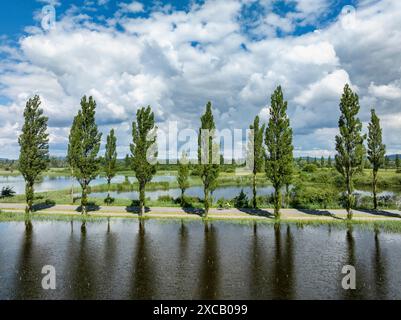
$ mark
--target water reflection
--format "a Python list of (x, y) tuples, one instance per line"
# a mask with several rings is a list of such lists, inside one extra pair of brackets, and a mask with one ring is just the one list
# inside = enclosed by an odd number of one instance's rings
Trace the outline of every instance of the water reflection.
[(261, 296), (267, 296), (268, 294), (267, 290), (270, 286), (270, 280), (267, 275), (267, 273), (270, 267), (267, 262), (267, 258), (264, 253), (264, 247), (263, 238), (259, 239), (258, 227), (257, 223), (254, 223), (253, 228), (253, 234), (251, 246), (249, 250), (250, 255), (249, 259), (250, 263), (250, 268), (249, 273), (250, 277), (249, 286), (249, 290), (251, 299), (260, 299)]
[[(0, 223), (0, 243), (7, 243), (7, 248), (13, 248), (15, 253), (0, 249), (1, 270), (16, 270), (16, 272), (2, 275), (5, 285), (0, 287), (0, 299), (36, 299), (40, 298), (89, 299), (277, 299), (318, 299), (323, 297), (334, 299), (362, 299), (401, 298), (401, 283), (400, 261), (401, 253), (397, 248), (401, 245), (401, 234), (381, 234), (356, 227), (344, 229), (321, 227), (310, 227), (298, 228), (284, 224), (268, 225), (259, 224), (245, 225), (220, 222), (207, 223), (179, 221), (175, 222), (160, 222), (151, 220), (131, 221), (110, 220), (110, 221), (81, 223), (65, 222)], [(57, 269), (57, 290), (53, 292), (44, 292), (41, 287), (41, 269), (44, 265), (53, 264)], [(344, 290), (341, 285), (342, 278), (341, 269), (343, 265), (354, 265), (357, 271), (357, 290)]]
[(133, 269), (132, 272), (132, 284), (130, 292), (130, 299), (139, 300), (152, 299), (154, 295), (154, 280), (155, 282), (154, 274), (152, 256), (150, 252), (149, 245), (150, 240), (146, 233), (145, 224), (145, 220), (141, 219), (138, 226), (139, 227), (135, 247), (134, 258), (132, 262)]
[(204, 239), (202, 251), (201, 256), (201, 261), (199, 279), (199, 298), (204, 300), (217, 299), (219, 296), (219, 258), (217, 254), (217, 232), (213, 226), (213, 224), (210, 224), (206, 221), (204, 224)]
[(375, 296), (379, 299), (386, 299), (387, 286), (386, 265), (385, 258), (382, 253), (380, 245), (379, 230), (376, 228), (374, 232), (375, 233), (374, 238), (375, 247), (373, 257), (373, 264), (372, 262), (373, 268), (374, 280), (373, 284), (375, 293)]
[(14, 299), (25, 299), (31, 295), (38, 295), (39, 289), (36, 281), (38, 278), (32, 276), (36, 271), (34, 267), (35, 265), (34, 235), (33, 226), (31, 221), (27, 220), (25, 223), (25, 227), (23, 236), (21, 240), (21, 244), (20, 249), (16, 270), (17, 270), (15, 281), (16, 290)]
[(90, 243), (88, 243), (88, 239), (86, 222), (82, 222), (80, 229), (81, 230), (79, 240), (71, 234), (71, 244), (69, 248), (68, 261), (70, 265), (70, 270), (74, 270), (71, 274), (71, 279), (72, 299), (94, 299), (96, 296), (96, 290), (95, 286), (96, 280), (95, 278), (96, 270), (94, 262), (91, 256), (91, 252)]
[[(293, 264), (293, 239), (289, 224), (284, 232), (284, 238), (282, 235), (282, 225), (277, 223), (274, 225), (275, 245), (273, 267), (272, 291), (273, 295), (273, 299), (289, 299), (293, 298), (294, 275), (293, 272), (294, 269)], [(283, 243), (283, 237), (284, 239), (284, 246)]]

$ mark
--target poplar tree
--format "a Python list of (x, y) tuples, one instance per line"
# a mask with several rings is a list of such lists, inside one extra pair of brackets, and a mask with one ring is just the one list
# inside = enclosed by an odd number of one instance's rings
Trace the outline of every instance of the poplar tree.
[(387, 156), (385, 156), (385, 161), (384, 165), (386, 172), (389, 167), (390, 169), (390, 158)]
[(116, 169), (117, 161), (116, 141), (117, 141), (115, 134), (114, 129), (111, 129), (110, 133), (107, 137), (106, 149), (105, 153), (104, 164), (104, 169), (107, 180), (108, 188), (108, 200), (110, 197), (110, 188), (111, 180), (115, 177), (117, 168)]
[(37, 95), (27, 101), (24, 112), (24, 124), (22, 128), (22, 132), (18, 140), (20, 146), (19, 165), (19, 169), (25, 181), (26, 210), (26, 214), (31, 214), (33, 210), (34, 192), (34, 184), (39, 175), (45, 170), (47, 169), (49, 162), (49, 142), (47, 130), (47, 126), (48, 118), (43, 115), (43, 109), (40, 108), (41, 102), (39, 97)]
[(320, 163), (322, 169), (323, 167), (324, 169), (325, 164), (325, 160), (323, 156), (322, 155)]
[(215, 130), (216, 129), (212, 110), (212, 105), (209, 101), (206, 106), (206, 111), (201, 117), (201, 126), (199, 130), (198, 141), (198, 149), (199, 171), (204, 189), (204, 216), (207, 218), (210, 206), (210, 201), (211, 191), (215, 189), (217, 180), (219, 173), (219, 154), (218, 145), (214, 144)]
[(274, 195), (274, 214), (276, 219), (280, 219), (281, 214), (280, 213), (282, 198), (281, 189), (286, 182), (289, 181), (292, 174), (293, 160), (292, 130), (290, 126), (290, 122), (287, 113), (287, 101), (284, 101), (283, 93), (280, 85), (275, 91), (271, 97), (270, 117), (266, 131), (265, 140), (267, 149), (266, 168), (266, 174), (268, 178), (272, 183), (275, 190)]
[(81, 211), (85, 216), (87, 213), (88, 197), (88, 189), (91, 182), (98, 175), (100, 168), (100, 161), (98, 157), (102, 135), (98, 130), (95, 120), (95, 115), (96, 103), (92, 96), (88, 100), (85, 95), (81, 100), (81, 108), (74, 120), (70, 132), (69, 139), (68, 154), (67, 156), (70, 167), (73, 168), (73, 173), (80, 185), (82, 190), (81, 203)]
[(256, 179), (257, 173), (262, 171), (264, 163), (265, 156), (265, 152), (263, 146), (263, 140), (265, 129), (264, 123), (260, 128), (260, 121), (259, 116), (256, 116), (252, 125), (250, 125), (250, 129), (253, 130), (250, 138), (249, 145), (249, 152), (251, 152), (251, 158), (253, 165), (252, 171), (253, 175), (252, 185), (253, 195), (252, 205), (255, 210), (257, 207), (257, 198)]
[(373, 174), (373, 179), (372, 183), (374, 206), (374, 210), (377, 210), (377, 192), (378, 172), (380, 168), (384, 163), (384, 158), (386, 150), (385, 146), (382, 142), (382, 130), (380, 124), (380, 120), (376, 114), (374, 108), (371, 111), (371, 121), (368, 127), (369, 132), (368, 135), (368, 158), (372, 166)]
[(328, 168), (331, 168), (332, 166), (332, 159), (330, 155), (328, 158), (328, 160), (327, 164)]
[(397, 154), (395, 159), (396, 169), (399, 170), (400, 168), (400, 164), (401, 166), (399, 155)]
[(130, 155), (126, 154), (126, 155), (124, 159), (124, 166), (126, 170), (129, 170), (131, 167), (131, 160)]
[(146, 184), (150, 182), (156, 172), (156, 166), (155, 162), (157, 157), (157, 148), (156, 143), (157, 135), (157, 127), (155, 126), (154, 115), (149, 105), (147, 108), (141, 108), (137, 111), (136, 118), (136, 122), (134, 121), (132, 125), (132, 134), (133, 142), (130, 147), (132, 160), (132, 166), (139, 185), (139, 214), (141, 218), (145, 211), (145, 194)]
[(178, 169), (177, 181), (180, 189), (181, 191), (181, 205), (185, 204), (184, 203), (184, 198), (185, 190), (189, 188), (189, 165), (187, 156), (186, 152), (183, 152), (181, 158), (179, 162)]
[(360, 108), (358, 95), (352, 91), (348, 84), (344, 87), (344, 91), (340, 103), (340, 110), (341, 114), (339, 120), (339, 128), (340, 134), (336, 136), (336, 149), (337, 153), (335, 159), (336, 168), (343, 177), (346, 189), (345, 194), (345, 208), (347, 211), (347, 217), (350, 221), (353, 217), (352, 208), (354, 203), (353, 190), (354, 192), (353, 180), (354, 176), (358, 171), (362, 163), (364, 157), (365, 151), (363, 144), (365, 138), (362, 134), (362, 124), (360, 120), (357, 116)]

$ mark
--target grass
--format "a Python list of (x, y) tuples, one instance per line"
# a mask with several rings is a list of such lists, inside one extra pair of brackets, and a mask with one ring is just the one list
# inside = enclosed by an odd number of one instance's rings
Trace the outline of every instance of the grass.
[[(341, 220), (321, 220), (315, 219), (294, 221), (284, 219), (277, 221), (271, 219), (261, 220), (256, 220), (251, 217), (247, 218), (233, 219), (214, 217), (210, 217), (206, 219), (199, 219), (199, 217), (189, 215), (185, 217), (157, 216), (149, 215), (140, 219), (145, 220), (154, 220), (175, 222), (186, 221), (220, 222), (234, 224), (255, 225), (269, 225), (280, 224), (294, 226), (298, 228), (310, 227), (315, 228), (326, 226), (338, 229), (351, 229), (355, 228), (366, 231), (376, 231), (388, 233), (401, 233), (401, 221), (361, 221), (355, 220), (351, 221)], [(120, 217), (116, 216), (111, 217), (105, 216), (99, 216), (92, 212), (89, 216), (65, 214), (33, 214), (30, 218), (31, 221), (63, 221), (68, 222), (72, 221), (85, 222), (101, 222), (115, 219), (136, 220), (140, 218), (136, 215)], [(26, 215), (22, 213), (0, 212), (0, 222), (23, 222), (27, 221)]]

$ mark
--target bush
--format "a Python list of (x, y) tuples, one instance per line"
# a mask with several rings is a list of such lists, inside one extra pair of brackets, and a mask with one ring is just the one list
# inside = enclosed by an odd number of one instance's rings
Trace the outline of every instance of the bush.
[(45, 205), (48, 206), (55, 206), (56, 204), (57, 203), (53, 200), (47, 199), (45, 201)]
[(329, 207), (335, 208), (340, 206), (339, 199), (338, 191), (336, 189), (329, 187), (323, 187), (305, 186), (302, 184), (297, 184), (291, 192), (291, 202), (293, 206), (297, 208), (312, 209), (326, 209)]
[(220, 198), (219, 200), (218, 198), (217, 204), (216, 202), (218, 208), (223, 209), (230, 209), (232, 206), (232, 202), (229, 200), (224, 198)]
[(104, 203), (108, 205), (110, 205), (114, 203), (115, 201), (116, 200), (108, 195), (104, 200)]
[(306, 164), (302, 169), (302, 171), (310, 173), (312, 173), (316, 172), (318, 168), (317, 167), (315, 164)]
[(247, 196), (242, 189), (239, 195), (233, 199), (234, 205), (237, 208), (249, 208), (249, 201)]
[(392, 208), (397, 207), (397, 197), (391, 194), (384, 194), (386, 195), (382, 195), (378, 196), (378, 206), (384, 208)]
[(15, 190), (14, 192), (13, 187), (12, 187), (6, 186), (8, 187), (3, 187), (1, 191), (1, 195), (0, 197), (2, 198), (13, 197), (15, 194)]

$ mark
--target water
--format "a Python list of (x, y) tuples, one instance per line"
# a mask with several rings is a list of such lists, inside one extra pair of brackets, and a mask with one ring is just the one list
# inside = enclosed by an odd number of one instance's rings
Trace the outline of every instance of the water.
[[(326, 226), (297, 228), (297, 226), (247, 225), (219, 222), (214, 222), (207, 227), (201, 222), (165, 222), (154, 220), (146, 221), (142, 232), (136, 220), (112, 220), (109, 226), (106, 222), (87, 223), (84, 229), (79, 222), (33, 222), (32, 228), (26, 228), (25, 223), (0, 223), (0, 243), (8, 243), (0, 248), (0, 299), (258, 299), (401, 299), (401, 234), (376, 233), (358, 229), (339, 229)], [(357, 278), (357, 290), (349, 291), (341, 289), (342, 267), (349, 264), (355, 266)], [(56, 269), (56, 291), (46, 291), (41, 289), (41, 270), (44, 265), (53, 265)]]
[[(50, 191), (63, 190), (71, 188), (73, 182), (76, 189), (79, 185), (76, 179), (69, 176), (44, 176), (40, 181), (35, 184), (35, 192), (45, 192)], [(22, 176), (0, 176), (0, 190), (4, 187), (11, 186), (16, 193), (17, 194), (25, 194), (25, 184), (24, 180)], [(158, 175), (153, 178), (152, 182), (168, 182), (175, 181), (177, 178), (173, 175)], [(91, 182), (91, 186), (106, 184), (107, 182), (106, 178), (102, 177), (99, 177)], [(121, 175), (117, 175), (112, 181), (112, 183), (121, 183), (125, 181), (125, 176)], [(128, 177), (128, 179), (131, 183), (136, 181), (136, 177)]]

